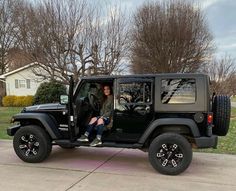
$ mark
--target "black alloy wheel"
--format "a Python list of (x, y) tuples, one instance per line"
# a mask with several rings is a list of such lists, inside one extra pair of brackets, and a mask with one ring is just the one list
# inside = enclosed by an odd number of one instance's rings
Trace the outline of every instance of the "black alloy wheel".
[(37, 155), (39, 151), (39, 147), (40, 145), (37, 139), (37, 137), (36, 137), (32, 134), (26, 134), (21, 136), (19, 142), (20, 142), (19, 147), (21, 154), (26, 156), (27, 157), (31, 156), (35, 156)]
[(25, 126), (20, 128), (16, 133), (13, 140), (13, 145), (15, 152), (20, 159), (26, 162), (35, 163), (40, 162), (46, 159), (49, 155), (52, 149), (52, 145), (51, 140), (49, 136), (44, 129), (38, 126), (34, 125), (28, 125), (30, 126)]
[(175, 144), (162, 144), (160, 148), (159, 149), (158, 148), (159, 152), (157, 152), (157, 156), (156, 156), (163, 167), (172, 167), (176, 168), (182, 161), (184, 157), (184, 155), (182, 151), (178, 145), (174, 143)]
[(149, 158), (150, 162), (154, 169), (163, 174), (172, 175), (177, 175), (181, 173), (187, 169), (191, 162), (192, 158), (192, 149), (190, 144), (187, 140), (186, 138), (181, 135), (174, 133), (165, 133), (161, 135), (160, 135), (153, 140), (149, 148)]

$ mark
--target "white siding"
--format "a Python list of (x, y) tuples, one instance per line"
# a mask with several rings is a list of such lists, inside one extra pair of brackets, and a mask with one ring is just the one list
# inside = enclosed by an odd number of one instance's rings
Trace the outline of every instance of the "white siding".
[[(28, 68), (23, 70), (22, 70), (8, 76), (6, 76), (6, 91), (7, 95), (13, 95), (20, 96), (33, 95), (36, 93), (37, 89), (42, 82), (43, 82), (42, 79), (34, 74), (31, 67)], [(19, 85), (17, 89), (15, 86), (15, 80), (25, 80), (25, 82), (28, 78), (30, 81), (30, 88), (27, 88), (27, 83), (24, 88), (20, 88)]]

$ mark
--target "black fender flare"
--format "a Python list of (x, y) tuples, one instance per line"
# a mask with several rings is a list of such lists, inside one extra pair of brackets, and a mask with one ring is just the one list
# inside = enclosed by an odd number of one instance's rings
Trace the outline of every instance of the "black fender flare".
[(146, 143), (145, 142), (155, 129), (161, 126), (166, 125), (183, 125), (188, 127), (193, 135), (193, 137), (200, 137), (200, 135), (198, 127), (195, 122), (191, 119), (183, 118), (164, 118), (162, 119), (158, 119), (152, 122), (148, 127), (141, 137), (138, 142), (142, 144)]
[(61, 135), (58, 128), (58, 125), (55, 119), (51, 116), (47, 114), (43, 113), (21, 113), (14, 115), (12, 118), (12, 122), (14, 122), (24, 120), (36, 120), (40, 122), (44, 127), (52, 139), (57, 139), (61, 138)]

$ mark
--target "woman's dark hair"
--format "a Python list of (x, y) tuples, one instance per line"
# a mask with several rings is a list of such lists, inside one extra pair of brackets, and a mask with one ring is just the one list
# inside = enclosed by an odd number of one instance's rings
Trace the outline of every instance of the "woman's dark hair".
[[(109, 87), (110, 91), (110, 95), (113, 95), (113, 90), (111, 84), (102, 84), (102, 89), (104, 92), (104, 87), (107, 87), (105, 86)], [(102, 102), (103, 104), (106, 100), (107, 98), (106, 94), (105, 96), (103, 92), (103, 98)]]

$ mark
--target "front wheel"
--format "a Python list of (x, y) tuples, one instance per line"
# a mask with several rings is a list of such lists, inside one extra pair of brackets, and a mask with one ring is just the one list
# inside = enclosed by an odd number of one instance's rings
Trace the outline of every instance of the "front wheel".
[(149, 148), (149, 160), (154, 169), (163, 174), (170, 175), (177, 175), (181, 173), (187, 169), (190, 164), (192, 160), (192, 149), (190, 144), (186, 139), (186, 138), (181, 135), (174, 133), (165, 133), (155, 138), (152, 142)]
[(41, 162), (42, 161), (46, 159), (49, 155), (52, 149), (52, 146), (51, 141), (49, 136), (45, 131), (45, 130), (38, 126), (32, 125), (28, 125), (30, 126), (25, 126), (20, 128), (16, 133), (13, 140), (13, 145), (15, 152), (20, 159), (26, 162), (33, 163)]

